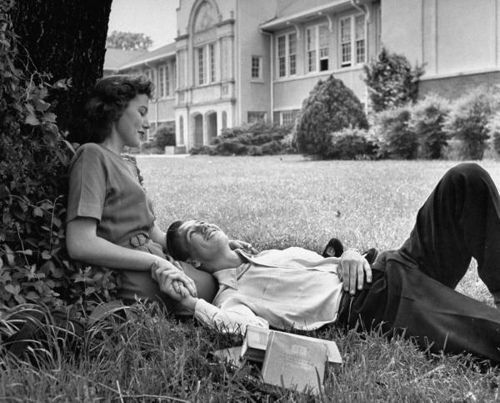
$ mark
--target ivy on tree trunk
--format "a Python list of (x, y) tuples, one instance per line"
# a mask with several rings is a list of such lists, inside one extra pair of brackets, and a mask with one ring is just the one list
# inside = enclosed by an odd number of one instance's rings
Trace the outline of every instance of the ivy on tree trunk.
[(48, 73), (52, 76), (52, 82), (62, 79), (71, 78), (71, 90), (57, 94), (55, 111), (59, 128), (63, 131), (69, 131), (71, 140), (81, 143), (85, 142), (81, 118), (84, 104), (90, 89), (98, 78), (102, 76), (108, 23), (112, 0), (14, 0), (12, 18), (15, 32), (19, 37), (21, 45), (18, 62), (25, 65), (32, 65), (37, 71)]

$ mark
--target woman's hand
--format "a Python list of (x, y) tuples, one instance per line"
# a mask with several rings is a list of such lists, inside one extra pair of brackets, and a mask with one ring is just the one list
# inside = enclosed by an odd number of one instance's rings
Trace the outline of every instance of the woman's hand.
[(173, 299), (179, 301), (189, 296), (196, 297), (197, 293), (196, 287), (194, 281), (178, 268), (166, 260), (162, 259), (159, 259), (153, 263), (151, 267), (152, 278), (158, 282), (161, 291), (165, 293)]
[(357, 250), (349, 249), (342, 254), (339, 268), (340, 270), (340, 276), (343, 282), (344, 291), (349, 292), (354, 295), (356, 291), (356, 287), (359, 290), (363, 289), (366, 274), (366, 282), (371, 284), (372, 278), (372, 273), (371, 268), (368, 262)]
[(237, 249), (241, 249), (246, 252), (252, 254), (258, 254), (258, 252), (250, 243), (238, 240), (229, 240), (229, 247), (233, 250)]

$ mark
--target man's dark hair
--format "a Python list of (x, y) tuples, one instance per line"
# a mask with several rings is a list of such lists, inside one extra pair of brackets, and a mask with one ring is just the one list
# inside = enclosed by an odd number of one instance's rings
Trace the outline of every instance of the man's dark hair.
[(167, 252), (170, 256), (176, 260), (180, 261), (184, 261), (188, 260), (189, 256), (189, 252), (183, 243), (182, 235), (179, 230), (180, 226), (185, 222), (179, 220), (172, 223), (167, 230), (166, 235), (166, 246)]
[(90, 96), (86, 106), (86, 120), (89, 141), (99, 143), (105, 140), (111, 132), (111, 125), (120, 118), (130, 101), (140, 94), (144, 94), (151, 98), (153, 93), (154, 87), (151, 81), (146, 76), (120, 75), (113, 75), (98, 80)]

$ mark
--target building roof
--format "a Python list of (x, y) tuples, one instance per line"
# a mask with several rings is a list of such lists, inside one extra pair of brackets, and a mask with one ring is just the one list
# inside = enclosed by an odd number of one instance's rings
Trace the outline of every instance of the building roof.
[(120, 69), (124, 69), (138, 66), (147, 63), (163, 59), (169, 57), (175, 56), (176, 50), (176, 46), (175, 42), (168, 44), (161, 47), (152, 51), (148, 51), (141, 54), (134, 59), (132, 59), (120, 66)]
[(141, 55), (148, 52), (144, 50), (126, 50), (111, 48), (106, 49), (104, 64), (104, 70), (109, 70), (116, 71), (120, 69), (123, 65), (137, 58)]
[(316, 18), (319, 16), (327, 16), (328, 18), (329, 13), (342, 11), (353, 7), (351, 0), (333, 0), (315, 7), (306, 7), (302, 5), (303, 10), (299, 10), (298, 7), (293, 8), (291, 7), (284, 7), (278, 10), (277, 17), (265, 22), (260, 25), (260, 28), (265, 31), (274, 31), (282, 29), (295, 23), (300, 23), (308, 21), (309, 19)]

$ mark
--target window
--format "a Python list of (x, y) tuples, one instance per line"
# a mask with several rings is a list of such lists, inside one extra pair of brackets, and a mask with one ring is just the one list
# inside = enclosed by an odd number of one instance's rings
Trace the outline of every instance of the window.
[(288, 48), (289, 70), (289, 75), (295, 75), (296, 73), (296, 57), (297, 41), (297, 37), (296, 33), (292, 33), (288, 35)]
[(254, 79), (261, 79), (262, 77), (262, 57), (258, 56), (252, 56), (251, 59), (251, 78)]
[(251, 113), (250, 110), (247, 114), (247, 123), (249, 123), (264, 122), (266, 119), (266, 112), (256, 112), (252, 111)]
[(280, 125), (285, 126), (290, 126), (294, 125), (299, 112), (299, 110), (290, 110), (286, 111), (277, 111), (273, 112), (273, 122)]
[(205, 70), (204, 53), (204, 49), (205, 48), (201, 47), (197, 49), (198, 69), (198, 84), (202, 86), (205, 82)]
[(293, 110), (289, 111), (285, 111), (281, 112), (281, 125), (286, 126), (291, 126), (295, 124), (295, 120), (297, 116), (298, 112), (299, 111)]
[(329, 34), (330, 32), (327, 25), (318, 25), (306, 29), (306, 42), (307, 64), (307, 72), (324, 71), (329, 70)]
[(316, 71), (316, 27), (306, 29), (306, 41), (307, 63), (307, 67), (308, 65), (307, 71), (310, 72)]
[(209, 47), (210, 67), (210, 82), (215, 82), (216, 80), (216, 74), (215, 55), (215, 46), (214, 44), (210, 44)]
[(166, 95), (166, 89), (165, 84), (166, 73), (165, 75), (166, 66), (162, 66), (159, 68), (158, 79), (158, 94), (159, 98), (164, 98)]
[(365, 45), (365, 24), (364, 15), (359, 15), (361, 16), (356, 16), (355, 21), (355, 36), (356, 44), (355, 42), (356, 50), (356, 63), (364, 63), (365, 61), (366, 46)]
[(170, 74), (170, 70), (168, 65), (166, 65), (164, 69), (165, 79), (164, 78), (165, 84), (165, 96), (170, 96), (171, 94), (171, 85)]
[(286, 47), (285, 49), (286, 41), (286, 36), (280, 36), (282, 37), (278, 37), (278, 61), (279, 77), (284, 77), (286, 74)]
[(325, 25), (320, 25), (319, 28), (319, 67), (320, 71), (325, 71), (329, 69), (329, 28)]
[(284, 35), (277, 38), (278, 56), (278, 77), (284, 77), (288, 75), (295, 75), (296, 73), (297, 33), (291, 33), (290, 34)]
[(341, 57), (341, 67), (346, 67), (365, 62), (366, 56), (365, 19), (363, 15), (359, 15), (357, 16), (352, 16), (344, 18), (340, 20)]

